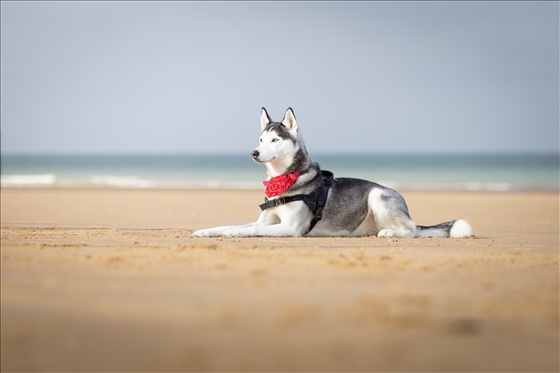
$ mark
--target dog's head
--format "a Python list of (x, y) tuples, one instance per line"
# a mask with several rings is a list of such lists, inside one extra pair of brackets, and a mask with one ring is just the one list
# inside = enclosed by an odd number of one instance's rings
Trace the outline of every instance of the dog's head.
[(251, 154), (254, 160), (259, 163), (269, 163), (288, 164), (292, 161), (294, 154), (300, 149), (300, 138), (296, 119), (292, 109), (288, 108), (281, 122), (273, 122), (269, 116), (264, 106), (261, 111), (261, 134), (259, 139), (260, 144)]

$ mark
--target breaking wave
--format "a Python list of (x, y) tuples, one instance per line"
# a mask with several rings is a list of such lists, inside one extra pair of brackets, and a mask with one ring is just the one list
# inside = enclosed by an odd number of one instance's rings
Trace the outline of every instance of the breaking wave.
[(56, 176), (53, 174), (40, 174), (36, 175), (1, 175), (1, 185), (8, 187), (22, 187), (51, 186), (55, 184), (57, 180)]
[(145, 179), (139, 177), (133, 176), (92, 176), (90, 180), (92, 186), (99, 186), (133, 188), (154, 188), (158, 186), (158, 184), (156, 181)]

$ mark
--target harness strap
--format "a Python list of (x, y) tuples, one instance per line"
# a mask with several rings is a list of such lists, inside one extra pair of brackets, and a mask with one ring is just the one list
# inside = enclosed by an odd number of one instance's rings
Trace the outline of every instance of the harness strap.
[(284, 204), (296, 201), (305, 201), (305, 200), (307, 196), (307, 195), (300, 194), (302, 195), (296, 195), (292, 196), (273, 199), (269, 200), (266, 196), (265, 199), (265, 203), (259, 205), (260, 209), (263, 211), (269, 208), (277, 207)]
[(286, 197), (278, 198), (270, 200), (265, 196), (265, 203), (259, 205), (260, 209), (263, 211), (269, 208), (277, 207), (287, 203), (298, 201), (303, 201), (310, 209), (314, 216), (310, 224), (310, 226), (306, 234), (309, 233), (322, 218), (323, 209), (324, 209), (328, 195), (329, 190), (336, 180), (332, 172), (325, 170), (321, 171), (322, 181), (322, 185), (310, 194), (305, 195), (303, 194)]

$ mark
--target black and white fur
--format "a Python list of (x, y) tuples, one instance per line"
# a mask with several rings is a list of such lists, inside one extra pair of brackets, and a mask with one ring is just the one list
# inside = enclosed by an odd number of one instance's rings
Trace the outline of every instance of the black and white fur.
[[(297, 201), (264, 210), (256, 222), (239, 226), (227, 226), (198, 230), (192, 235), (202, 237), (225, 236), (234, 237), (269, 236), (353, 236), (420, 237), (468, 237), (472, 235), (472, 228), (466, 220), (451, 221), (432, 226), (424, 226), (416, 225), (409, 215), (407, 204), (402, 196), (396, 191), (373, 182), (352, 178), (338, 178), (330, 190), (322, 218), (310, 232), (307, 232), (314, 215), (303, 201)], [(313, 162), (307, 152), (292, 109), (288, 107), (282, 122), (273, 122), (264, 107), (261, 111), (261, 127), (260, 144), (251, 154), (256, 162), (264, 164), (269, 178), (286, 174), (298, 170), (302, 172), (294, 185), (284, 193), (274, 198), (278, 198), (301, 194), (309, 194), (321, 185), (321, 172), (318, 164)]]

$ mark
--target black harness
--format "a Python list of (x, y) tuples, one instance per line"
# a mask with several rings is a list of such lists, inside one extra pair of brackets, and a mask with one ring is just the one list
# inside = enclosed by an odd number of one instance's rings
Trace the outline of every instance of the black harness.
[(332, 172), (323, 170), (321, 171), (322, 185), (309, 194), (305, 195), (303, 194), (269, 200), (266, 196), (265, 199), (265, 203), (258, 205), (262, 211), (288, 203), (298, 201), (303, 201), (310, 209), (314, 215), (307, 233), (309, 233), (322, 218), (322, 214), (327, 200), (329, 190), (336, 181)]

